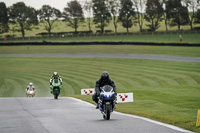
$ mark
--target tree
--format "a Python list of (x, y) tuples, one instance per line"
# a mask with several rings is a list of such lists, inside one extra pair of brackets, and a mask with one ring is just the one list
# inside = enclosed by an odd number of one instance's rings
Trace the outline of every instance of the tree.
[(9, 29), (8, 24), (8, 19), (9, 21), (8, 17), (7, 10), (6, 6), (4, 2), (0, 2), (0, 33), (8, 32)]
[(110, 14), (105, 2), (105, 0), (92, 0), (93, 4), (93, 14), (94, 18), (93, 20), (94, 24), (98, 25), (96, 27), (101, 29), (101, 33), (104, 33), (104, 29), (107, 25), (109, 22), (111, 18), (111, 14)]
[[(193, 24), (195, 16), (195, 12), (197, 12), (198, 8), (199, 5), (200, 7), (200, 0), (183, 0), (183, 4), (187, 7), (188, 11), (189, 17), (190, 15), (189, 20), (189, 24), (190, 22), (191, 31), (193, 28)], [(189, 13), (190, 12), (191, 10), (191, 13)]]
[(58, 18), (62, 17), (61, 16), (61, 12), (59, 10), (48, 5), (43, 5), (41, 9), (37, 12), (39, 12), (39, 17), (40, 21), (44, 24), (45, 29), (48, 33), (50, 37), (51, 31), (54, 27), (54, 25), (53, 27), (55, 21), (59, 19)]
[(181, 25), (187, 25), (189, 22), (189, 16), (187, 7), (182, 6), (181, 1), (182, 0), (168, 0), (166, 4), (167, 19), (168, 19), (169, 24), (171, 27), (178, 26), (178, 30), (180, 30)]
[(9, 15), (11, 23), (16, 24), (16, 27), (20, 28), (17, 30), (21, 31), (22, 35), (23, 38), (25, 35), (25, 30), (31, 30), (31, 26), (33, 25), (37, 25), (38, 23), (37, 15), (37, 11), (33, 8), (31, 7), (27, 7), (23, 2), (19, 2), (17, 3), (12, 5), (9, 9)]
[(120, 9), (120, 0), (107, 0), (108, 9), (111, 14), (112, 14), (113, 23), (115, 28), (115, 33), (117, 33), (117, 24), (119, 21), (118, 22), (118, 17)]
[(195, 15), (194, 22), (195, 23), (196, 23), (200, 24), (200, 9), (198, 9)]
[(165, 23), (166, 31), (168, 31), (168, 23), (167, 18), (166, 5), (167, 0), (160, 0), (162, 4), (162, 6), (164, 10), (164, 17)]
[(69, 26), (72, 26), (70, 27), (75, 28), (75, 32), (77, 32), (77, 28), (79, 27), (79, 23), (82, 22), (84, 22), (84, 17), (82, 8), (79, 2), (75, 0), (73, 1), (72, 1), (68, 3), (67, 2), (67, 6), (68, 7), (64, 8), (64, 10), (63, 14), (64, 20), (69, 22)]
[(151, 24), (147, 24), (147, 26), (151, 29), (149, 30), (154, 31), (160, 27), (160, 22), (162, 22), (163, 18), (164, 11), (162, 7), (162, 4), (158, 1), (160, 0), (147, 0), (146, 9), (146, 13), (145, 17), (146, 21), (150, 23)]
[(119, 16), (119, 20), (122, 24), (123, 27), (127, 29), (127, 33), (129, 32), (129, 28), (130, 28), (132, 27), (134, 22), (132, 20), (136, 19), (135, 18), (135, 14), (132, 1), (130, 0), (121, 0), (121, 8)]
[(141, 33), (143, 29), (144, 15), (144, 11), (146, 4), (147, 0), (133, 0), (132, 3), (133, 1), (133, 6), (134, 6), (136, 10), (136, 14), (137, 22), (139, 26), (140, 30)]
[(92, 17), (92, 10), (93, 4), (92, 6), (92, 1), (86, 1), (84, 5), (84, 9), (87, 15), (87, 19), (85, 16), (86, 20), (85, 20), (87, 25), (89, 29), (90, 32), (91, 30), (91, 28), (93, 24)]

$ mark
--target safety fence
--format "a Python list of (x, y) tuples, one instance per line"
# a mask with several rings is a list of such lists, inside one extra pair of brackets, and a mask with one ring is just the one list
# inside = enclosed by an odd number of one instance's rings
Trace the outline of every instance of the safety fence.
[(160, 32), (162, 31), (154, 32), (150, 32), (146, 31), (142, 32), (131, 32), (127, 33), (123, 32), (113, 33), (115, 32), (99, 33), (101, 32), (95, 33), (90, 32), (86, 33), (80, 32), (76, 33), (70, 32), (63, 32), (62, 34), (60, 33), (52, 33), (49, 35), (48, 33), (34, 36), (18, 37), (17, 37), (14, 35), (9, 35), (5, 37), (1, 36), (0, 39), (2, 42), (5, 39), (13, 41), (22, 40), (34, 40), (43, 39), (43, 40), (51, 38), (61, 38), (78, 37), (87, 37), (104, 36), (116, 36), (133, 35), (173, 35), (178, 34), (176, 35), (191, 34), (200, 34), (200, 30), (182, 30), (180, 31), (176, 31)]

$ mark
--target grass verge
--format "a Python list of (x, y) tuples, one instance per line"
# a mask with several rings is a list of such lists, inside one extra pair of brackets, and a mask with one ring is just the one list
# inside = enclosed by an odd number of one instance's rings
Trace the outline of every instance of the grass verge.
[(0, 97), (25, 97), (25, 88), (29, 82), (33, 82), (37, 90), (35, 95), (38, 97), (52, 96), (49, 92), (49, 79), (53, 72), (56, 71), (63, 77), (63, 88), (60, 96), (72, 96), (89, 102), (94, 103), (91, 99), (91, 96), (80, 96), (80, 88), (94, 88), (96, 79), (100, 77), (101, 72), (105, 70), (109, 72), (111, 77), (115, 82), (119, 92), (134, 92), (134, 102), (132, 103), (117, 104), (117, 111), (138, 115), (146, 117), (188, 129), (196, 132), (200, 132), (200, 128), (195, 128), (197, 112), (199, 108), (200, 102), (200, 63), (177, 62), (165, 61), (144, 60), (124, 59), (86, 58), (52, 58), (12, 57), (0, 57)]

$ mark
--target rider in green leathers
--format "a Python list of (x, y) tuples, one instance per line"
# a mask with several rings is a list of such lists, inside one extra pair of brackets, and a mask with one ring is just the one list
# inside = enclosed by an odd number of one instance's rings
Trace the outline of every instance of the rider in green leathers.
[(54, 71), (53, 76), (51, 76), (50, 81), (50, 91), (52, 94), (52, 88), (51, 88), (53, 80), (55, 79), (59, 79), (61, 83), (62, 86), (62, 79), (60, 75), (59, 76), (57, 72), (55, 72)]

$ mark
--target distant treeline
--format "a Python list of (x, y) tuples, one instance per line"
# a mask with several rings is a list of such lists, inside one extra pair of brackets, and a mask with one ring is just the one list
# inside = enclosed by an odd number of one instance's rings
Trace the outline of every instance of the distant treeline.
[[(177, 30), (181, 30), (181, 26), (190, 25), (191, 30), (193, 30), (193, 23), (200, 23), (200, 0), (95, 0), (87, 1), (81, 4), (78, 1), (74, 0), (67, 3), (66, 7), (64, 7), (62, 12), (48, 5), (43, 5), (41, 9), (37, 10), (32, 7), (28, 6), (23, 2), (18, 2), (7, 8), (5, 2), (0, 2), (0, 34), (10, 31), (20, 31), (24, 38), (26, 30), (31, 30), (32, 26), (42, 23), (47, 33), (40, 33), (41, 35), (46, 34), (50, 36), (55, 33), (50, 32), (57, 26), (54, 25), (56, 20), (61, 20), (67, 23), (69, 27), (75, 28), (73, 33), (80, 33), (79, 28), (83, 22), (87, 25), (89, 31), (81, 31), (85, 34), (93, 33), (91, 28), (94, 24), (98, 28), (97, 33), (105, 33), (112, 32), (111, 30), (104, 30), (112, 20), (114, 27), (115, 31), (114, 32), (117, 33), (118, 23), (120, 23), (126, 30), (128, 34), (129, 30), (133, 25), (138, 24), (141, 33), (144, 31), (143, 26), (145, 21), (147, 27), (149, 28), (148, 31), (154, 32), (160, 27), (160, 23), (164, 20), (166, 31), (168, 31), (168, 26), (172, 27), (177, 26)], [(87, 14), (87, 18), (83, 17)], [(8, 24), (12, 24), (11, 28)]]

